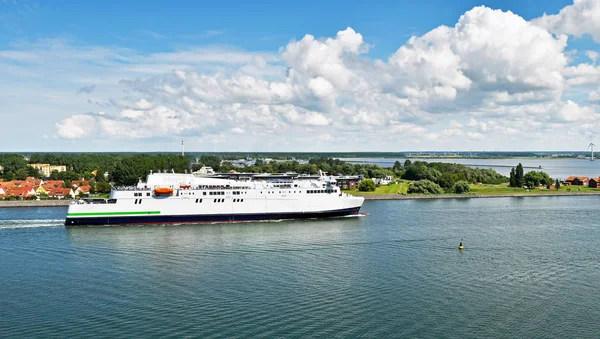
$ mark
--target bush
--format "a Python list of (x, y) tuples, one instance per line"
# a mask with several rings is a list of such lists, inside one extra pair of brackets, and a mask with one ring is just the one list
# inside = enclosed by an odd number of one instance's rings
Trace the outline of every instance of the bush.
[(376, 186), (373, 180), (371, 179), (364, 179), (359, 183), (358, 190), (361, 191), (366, 192), (370, 192), (375, 191), (376, 187)]
[(408, 189), (408, 193), (415, 194), (439, 194), (443, 193), (442, 188), (437, 184), (429, 180), (421, 180), (411, 183)]
[(452, 189), (454, 193), (461, 194), (466, 193), (470, 191), (470, 186), (468, 182), (464, 181), (459, 181), (454, 184), (453, 189)]

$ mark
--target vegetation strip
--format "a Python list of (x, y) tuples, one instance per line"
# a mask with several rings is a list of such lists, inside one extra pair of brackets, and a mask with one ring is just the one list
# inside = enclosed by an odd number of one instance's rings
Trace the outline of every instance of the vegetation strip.
[(363, 197), (367, 200), (407, 200), (430, 199), (459, 199), (482, 198), (496, 198), (519, 197), (569, 197), (592, 196), (596, 196), (600, 195), (600, 191), (598, 192), (585, 192), (563, 193), (548, 193), (542, 194), (520, 193), (498, 194), (441, 194), (419, 195), (382, 194), (352, 194), (354, 195)]
[(143, 215), (156, 214), (160, 214), (160, 211), (140, 211), (138, 212), (100, 212), (78, 213), (70, 213), (67, 215), (68, 217), (81, 216), (92, 216), (113, 215)]

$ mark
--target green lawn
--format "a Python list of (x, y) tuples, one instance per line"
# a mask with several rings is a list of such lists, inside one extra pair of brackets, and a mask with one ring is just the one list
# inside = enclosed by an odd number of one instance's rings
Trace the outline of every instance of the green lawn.
[(357, 195), (366, 194), (407, 194), (408, 187), (408, 183), (401, 182), (397, 184), (383, 185), (376, 187), (376, 190), (372, 192), (361, 192), (356, 189), (344, 190), (344, 192), (351, 194), (359, 194)]

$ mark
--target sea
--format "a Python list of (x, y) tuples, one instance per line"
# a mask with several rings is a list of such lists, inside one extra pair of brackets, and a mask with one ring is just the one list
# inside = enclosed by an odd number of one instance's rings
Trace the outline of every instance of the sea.
[[(600, 177), (600, 159), (592, 161), (589, 159), (559, 158), (555, 159), (541, 158), (529, 158), (517, 159), (513, 158), (501, 159), (478, 159), (456, 158), (444, 158), (437, 157), (433, 158), (408, 158), (412, 161), (441, 162), (463, 164), (473, 168), (487, 168), (492, 169), (503, 175), (508, 176), (512, 167), (516, 167), (520, 163), (525, 167), (523, 171), (543, 171), (549, 174), (551, 178), (564, 180), (570, 176)], [(375, 164), (386, 168), (393, 167), (394, 161), (399, 161), (403, 164), (406, 158), (339, 158), (342, 160), (355, 164)]]
[[(115, 338), (160, 337), (235, 338), (261, 337), (274, 338), (318, 337), (331, 338), (366, 337), (457, 338), (593, 338), (600, 334), (600, 294), (597, 287), (600, 280), (600, 226), (597, 215), (598, 196), (366, 201), (361, 211), (367, 216), (318, 220), (190, 225), (119, 226), (64, 228), (65, 208), (0, 208), (0, 337), (39, 338), (106, 337)], [(457, 249), (462, 240), (464, 251)]]

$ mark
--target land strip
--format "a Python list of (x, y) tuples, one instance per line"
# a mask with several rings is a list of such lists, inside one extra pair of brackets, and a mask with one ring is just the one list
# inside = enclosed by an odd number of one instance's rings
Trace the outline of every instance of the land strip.
[(12, 201), (0, 200), (0, 208), (24, 207), (53, 207), (68, 206), (72, 200), (16, 200)]
[(356, 196), (361, 196), (365, 198), (365, 200), (404, 200), (427, 199), (458, 199), (481, 198), (494, 198), (517, 197), (557, 197), (580, 196), (600, 196), (600, 191), (596, 192), (564, 192), (552, 193), (519, 193), (497, 194), (462, 194), (416, 195), (388, 194), (365, 194), (351, 193)]

